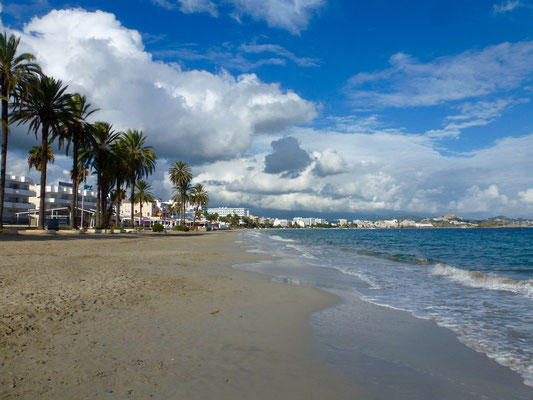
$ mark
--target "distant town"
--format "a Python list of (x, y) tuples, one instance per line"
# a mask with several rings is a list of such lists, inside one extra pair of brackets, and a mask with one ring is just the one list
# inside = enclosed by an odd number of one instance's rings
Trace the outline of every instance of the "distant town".
[[(389, 219), (377, 219), (373, 220), (361, 219), (348, 220), (343, 218), (329, 219), (314, 217), (296, 217), (288, 219), (252, 215), (247, 207), (204, 207), (199, 211), (192, 206), (187, 206), (185, 212), (186, 225), (194, 225), (202, 229), (261, 228), (283, 229), (288, 228), (298, 229), (309, 228), (377, 229), (434, 228), (492, 228), (533, 227), (533, 219), (513, 218), (502, 216), (480, 220), (469, 219), (453, 214), (449, 214), (437, 217), (404, 217)], [(36, 223), (40, 186), (34, 185), (27, 177), (8, 176), (7, 182), (5, 211), (11, 223), (32, 225)], [(138, 224), (148, 228), (157, 223), (161, 224), (166, 228), (174, 228), (179, 222), (179, 213), (173, 205), (172, 201), (153, 200), (142, 204), (134, 204), (134, 215)], [(69, 215), (69, 209), (72, 199), (72, 185), (68, 182), (59, 182), (59, 185), (47, 185), (46, 190), (47, 213), (53, 218), (66, 222)], [(94, 215), (96, 207), (96, 193), (89, 187), (78, 190), (78, 207), (83, 210), (82, 217), (85, 226), (94, 225)], [(131, 202), (124, 201), (119, 210), (120, 220), (127, 220), (131, 213)]]

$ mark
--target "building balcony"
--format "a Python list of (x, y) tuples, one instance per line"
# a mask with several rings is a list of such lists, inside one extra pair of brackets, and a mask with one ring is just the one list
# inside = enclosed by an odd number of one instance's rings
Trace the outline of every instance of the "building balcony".
[(37, 194), (33, 191), (24, 189), (17, 189), (6, 187), (5, 190), (5, 194), (30, 197), (35, 197), (36, 195)]
[(5, 201), (4, 203), (4, 207), (5, 209), (18, 210), (22, 210), (22, 211), (34, 209), (35, 207), (34, 205), (30, 203), (16, 202), (9, 202)]

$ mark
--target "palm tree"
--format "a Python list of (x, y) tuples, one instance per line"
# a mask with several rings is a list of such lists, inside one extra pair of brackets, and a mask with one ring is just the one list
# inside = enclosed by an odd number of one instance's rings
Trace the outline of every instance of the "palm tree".
[(179, 208), (180, 220), (180, 225), (185, 226), (185, 211), (187, 206), (190, 202), (191, 198), (190, 197), (191, 186), (187, 183), (186, 185), (178, 186), (173, 186), (174, 195), (172, 199), (176, 204)]
[(134, 207), (133, 200), (135, 196), (136, 181), (141, 178), (149, 175), (154, 171), (157, 158), (153, 150), (153, 147), (145, 144), (146, 138), (141, 131), (134, 130), (128, 130), (122, 133), (120, 139), (120, 145), (123, 149), (124, 160), (126, 161), (127, 169), (127, 178), (131, 193), (131, 220), (132, 228), (134, 225)]
[(9, 107), (12, 102), (16, 105), (24, 96), (27, 89), (28, 78), (32, 75), (40, 73), (40, 68), (34, 61), (35, 57), (28, 53), (17, 54), (20, 38), (16, 38), (12, 33), (9, 37), (5, 31), (0, 37), (0, 83), (1, 105), (1, 155), (0, 178), (0, 228), (2, 228), (2, 221), (6, 179), (6, 170), (9, 124)]
[(96, 226), (103, 225), (105, 221), (106, 209), (106, 202), (111, 186), (114, 182), (112, 174), (117, 165), (113, 153), (114, 144), (120, 135), (114, 132), (112, 125), (106, 122), (95, 122), (92, 126), (89, 144), (82, 152), (79, 159), (86, 165), (92, 168), (97, 177), (97, 197)]
[(187, 193), (190, 188), (189, 185), (192, 179), (192, 169), (186, 162), (182, 161), (176, 161), (170, 166), (169, 173), (171, 182), (175, 185), (174, 190), (178, 192), (182, 208), (180, 211), (183, 226), (185, 223), (185, 208), (187, 201), (188, 197)]
[[(50, 136), (51, 133), (55, 135), (59, 134), (62, 126), (72, 120), (74, 117), (71, 106), (71, 95), (65, 93), (67, 86), (63, 85), (62, 81), (46, 76), (33, 76), (27, 79), (29, 83), (26, 101), (17, 108), (12, 118), (12, 121), (18, 121), (19, 125), (24, 123), (28, 123), (28, 132), (33, 131), (37, 137), (40, 128), (42, 140), (42, 149), (47, 149), (50, 142), (54, 140)], [(39, 211), (39, 227), (44, 230), (45, 222), (45, 205), (46, 183), (47, 161), (47, 152), (42, 151), (41, 174), (40, 204)]]
[[(42, 147), (39, 145), (35, 145), (29, 150), (28, 165), (30, 169), (34, 168), (40, 172), (43, 158), (42, 153)], [(46, 157), (47, 162), (54, 163), (55, 159), (53, 151), (48, 146), (48, 151)]]
[(140, 204), (139, 221), (139, 225), (143, 224), (142, 223), (142, 207), (143, 203), (153, 201), (154, 197), (151, 191), (151, 185), (143, 180), (139, 180), (135, 185), (137, 191), (131, 199), (132, 209), (134, 204), (138, 202)]
[(72, 168), (70, 171), (71, 180), (74, 182), (75, 181), (77, 186), (79, 187), (79, 186), (82, 182), (86, 182), (86, 180), (89, 175), (89, 169), (78, 160), (77, 177), (74, 175), (74, 171)]
[(196, 184), (192, 189), (190, 194), (191, 198), (191, 202), (195, 207), (194, 217), (193, 222), (193, 226), (196, 227), (196, 218), (201, 216), (200, 208), (206, 205), (209, 199), (207, 192), (202, 184)]
[[(60, 147), (64, 146), (66, 141), (66, 148), (67, 154), (71, 143), (73, 147), (72, 152), (73, 165), (72, 172), (72, 176), (78, 176), (79, 163), (78, 162), (80, 150), (88, 146), (92, 126), (85, 120), (92, 114), (99, 110), (95, 109), (91, 109), (91, 105), (87, 101), (86, 97), (77, 93), (72, 96), (72, 107), (75, 118), (66, 124), (60, 135), (59, 141)], [(70, 227), (72, 230), (77, 228), (76, 220), (77, 216), (78, 188), (79, 183), (77, 179), (73, 179)]]
[(126, 199), (127, 195), (125, 190), (119, 187), (112, 191), (111, 196), (111, 200), (113, 204), (115, 204), (116, 209), (115, 224), (115, 225), (120, 226), (120, 208), (122, 201)]
[(112, 147), (112, 151), (115, 167), (112, 174), (114, 179), (115, 189), (114, 188), (115, 197), (113, 201), (116, 207), (116, 225), (121, 225), (120, 220), (120, 212), (122, 201), (127, 198), (126, 192), (123, 188), (123, 185), (128, 182), (128, 163), (126, 157), (126, 149), (119, 137)]

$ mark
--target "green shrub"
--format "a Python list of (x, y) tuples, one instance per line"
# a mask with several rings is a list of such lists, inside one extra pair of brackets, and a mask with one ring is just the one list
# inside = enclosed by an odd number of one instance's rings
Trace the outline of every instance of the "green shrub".
[(174, 229), (175, 231), (179, 231), (188, 232), (190, 230), (189, 227), (180, 225), (179, 226), (175, 226)]
[(116, 230), (120, 230), (123, 228), (117, 225), (115, 225), (110, 229)]
[(165, 227), (161, 224), (157, 223), (152, 226), (152, 231), (155, 232), (163, 232), (164, 228)]
[(97, 225), (93, 227), (95, 228), (93, 229), (105, 229), (105, 226), (103, 225)]

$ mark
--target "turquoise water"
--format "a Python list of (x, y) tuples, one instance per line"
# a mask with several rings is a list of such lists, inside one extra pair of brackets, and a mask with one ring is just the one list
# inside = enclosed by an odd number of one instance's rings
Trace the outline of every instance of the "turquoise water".
[(521, 374), (526, 384), (533, 386), (533, 229), (445, 229), (423, 230), (303, 230), (251, 231), (246, 236), (266, 250), (296, 254), (307, 263), (328, 268), (335, 268), (351, 278), (356, 277), (359, 283), (352, 287), (364, 300), (377, 304), (408, 311), (417, 317), (431, 320), (452, 330), (462, 342)]

